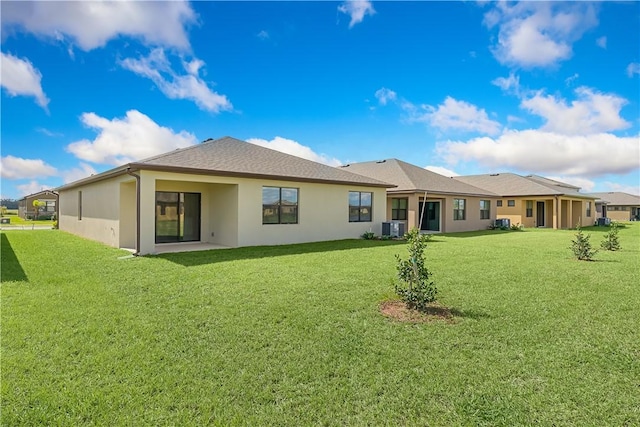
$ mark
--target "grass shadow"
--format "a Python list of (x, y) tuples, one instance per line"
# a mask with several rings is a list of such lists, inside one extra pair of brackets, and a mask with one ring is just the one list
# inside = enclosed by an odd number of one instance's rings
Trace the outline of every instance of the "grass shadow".
[(0, 282), (11, 281), (28, 281), (26, 274), (21, 265), (5, 233), (0, 233), (0, 262), (2, 266), (0, 270)]
[(292, 255), (364, 249), (385, 246), (403, 245), (407, 242), (400, 240), (373, 240), (350, 239), (342, 240), (286, 245), (262, 246), (209, 250), (203, 251), (159, 254), (149, 256), (163, 259), (187, 267), (241, 260), (266, 258)]
[(444, 236), (450, 238), (465, 238), (485, 236), (497, 236), (506, 234), (521, 233), (526, 233), (527, 231), (526, 229), (517, 231), (513, 230), (506, 230), (496, 229), (492, 230), (486, 229), (488, 230), (482, 230), (462, 232), (446, 233), (440, 234), (440, 236)]
[(489, 319), (493, 316), (485, 312), (477, 310), (470, 309), (464, 310), (453, 307), (449, 309), (451, 314), (455, 317), (474, 319), (475, 320)]

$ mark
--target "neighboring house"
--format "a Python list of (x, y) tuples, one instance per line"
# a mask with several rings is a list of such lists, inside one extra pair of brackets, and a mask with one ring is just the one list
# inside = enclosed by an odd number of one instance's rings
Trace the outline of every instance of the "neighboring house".
[(24, 219), (35, 219), (36, 215), (36, 210), (33, 204), (36, 199), (46, 204), (39, 209), (38, 218), (43, 219), (48, 219), (55, 216), (58, 200), (58, 195), (56, 192), (49, 190), (45, 190), (24, 197), (18, 200), (18, 216)]
[(223, 137), (122, 166), (60, 187), (59, 222), (60, 229), (116, 247), (132, 249), (141, 254), (159, 253), (168, 250), (167, 244), (173, 244), (172, 250), (186, 250), (186, 242), (232, 247), (297, 243), (350, 238), (356, 238), (370, 230), (380, 234), (386, 211), (386, 189), (390, 184), (228, 137)]
[(498, 201), (497, 218), (508, 218), (512, 224), (520, 224), (526, 227), (573, 228), (579, 225), (593, 225), (596, 219), (595, 208), (596, 197), (588, 194), (579, 193), (580, 188), (575, 186), (535, 175), (522, 176), (511, 173), (492, 174), (455, 177), (460, 181), (499, 194), (502, 198)]
[(396, 159), (349, 164), (341, 167), (344, 170), (353, 172), (394, 184), (396, 187), (387, 189), (387, 220), (405, 222), (405, 231), (415, 227), (428, 232), (455, 232), (487, 229), (496, 219), (496, 194), (436, 173)]
[(589, 195), (597, 198), (596, 203), (596, 208), (598, 217), (607, 217), (615, 221), (636, 221), (640, 220), (640, 196), (630, 194), (622, 192), (603, 192), (598, 193), (589, 193)]

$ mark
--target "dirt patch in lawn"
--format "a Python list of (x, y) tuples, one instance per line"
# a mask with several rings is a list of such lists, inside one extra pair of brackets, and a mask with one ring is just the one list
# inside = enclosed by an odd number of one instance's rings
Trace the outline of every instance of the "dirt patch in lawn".
[(412, 310), (406, 307), (404, 302), (397, 300), (385, 301), (380, 304), (380, 312), (386, 317), (399, 322), (420, 323), (427, 323), (437, 321), (444, 321), (448, 323), (455, 323), (455, 316), (449, 308), (436, 303), (430, 304), (425, 311)]

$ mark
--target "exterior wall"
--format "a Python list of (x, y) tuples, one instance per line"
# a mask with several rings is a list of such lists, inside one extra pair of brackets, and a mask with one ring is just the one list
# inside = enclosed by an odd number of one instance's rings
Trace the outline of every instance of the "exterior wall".
[[(427, 201), (436, 201), (440, 202), (440, 232), (445, 233), (482, 230), (486, 229), (496, 220), (496, 200), (489, 197), (479, 197), (446, 195), (434, 193), (427, 193)], [(421, 213), (419, 208), (420, 202), (424, 201), (424, 193), (392, 193), (387, 195), (387, 206), (386, 221), (392, 221), (392, 199), (397, 198), (408, 198), (408, 203), (407, 220), (401, 222), (404, 222), (406, 231), (419, 226)], [(465, 199), (465, 220), (453, 220), (453, 213), (454, 199)], [(480, 200), (490, 200), (490, 212), (489, 219), (480, 219)]]
[[(58, 221), (59, 229), (90, 239), (98, 241), (113, 247), (120, 247), (120, 189), (121, 183), (135, 181), (133, 177), (126, 175), (59, 192), (59, 208), (60, 216)], [(79, 191), (82, 191), (82, 215), (79, 219)]]
[(622, 206), (609, 205), (607, 208), (607, 216), (613, 221), (629, 221), (631, 218), (631, 207), (627, 206)]
[(44, 202), (54, 202), (53, 207), (50, 207), (48, 211), (45, 211), (46, 208), (41, 208), (39, 216), (49, 216), (55, 213), (58, 200), (53, 194), (46, 194), (40, 197), (26, 197), (25, 199), (19, 200), (18, 205), (18, 216), (24, 219), (28, 216), (35, 217), (35, 209), (33, 203), (36, 199)]
[[(508, 218), (511, 224), (520, 224), (527, 228), (531, 228), (540, 226), (547, 228), (556, 228), (556, 201), (552, 198), (547, 198), (543, 197), (539, 198), (531, 197), (506, 197), (497, 200), (502, 200), (503, 207), (497, 207), (497, 219)], [(538, 203), (544, 203), (544, 216), (542, 222), (538, 217)], [(532, 206), (532, 212), (531, 216), (527, 216), (527, 202), (530, 201)], [(514, 201), (514, 206), (508, 206), (509, 199)]]

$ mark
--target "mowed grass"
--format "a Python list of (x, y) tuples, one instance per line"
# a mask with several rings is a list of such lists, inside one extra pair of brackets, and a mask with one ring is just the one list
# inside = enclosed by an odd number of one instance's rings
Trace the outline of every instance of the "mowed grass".
[[(379, 315), (378, 303), (393, 296), (394, 254), (407, 255), (403, 242), (353, 240), (289, 246), (246, 248), (120, 259), (126, 253), (55, 230), (2, 232), (1, 359), (2, 425), (336, 425), (444, 426), (459, 425), (575, 425), (579, 426), (640, 425), (640, 224), (630, 224), (620, 230), (621, 252), (598, 252), (595, 262), (577, 262), (568, 247), (576, 231), (528, 230), (521, 232), (487, 231), (436, 236), (425, 253), (440, 293), (440, 302), (454, 309), (455, 323), (410, 324), (395, 322)], [(599, 247), (605, 228), (589, 228), (592, 243)]]

